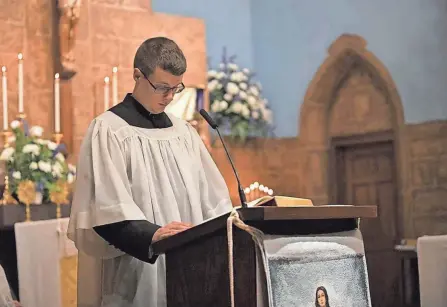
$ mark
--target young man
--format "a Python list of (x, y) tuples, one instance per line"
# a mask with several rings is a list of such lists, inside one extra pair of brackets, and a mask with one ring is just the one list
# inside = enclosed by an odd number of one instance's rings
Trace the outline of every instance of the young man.
[(125, 97), (124, 101), (93, 120), (81, 147), (77, 179), (74, 195), (68, 235), (75, 243), (79, 251), (78, 294), (78, 306), (107, 307), (161, 307), (166, 305), (164, 257), (157, 257), (151, 254), (151, 243), (173, 235), (201, 222), (205, 219), (230, 211), (232, 207), (227, 187), (224, 180), (195, 129), (184, 121), (163, 112), (175, 94), (185, 89), (182, 80), (186, 67), (186, 60), (180, 48), (170, 39), (158, 37), (146, 40), (135, 53), (133, 77), (136, 83), (133, 92)]

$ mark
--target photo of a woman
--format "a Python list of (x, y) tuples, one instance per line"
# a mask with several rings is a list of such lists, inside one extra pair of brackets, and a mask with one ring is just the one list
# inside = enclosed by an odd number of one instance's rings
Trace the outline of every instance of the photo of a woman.
[(316, 290), (315, 307), (330, 307), (329, 303), (329, 299), (326, 288), (322, 286), (319, 286)]

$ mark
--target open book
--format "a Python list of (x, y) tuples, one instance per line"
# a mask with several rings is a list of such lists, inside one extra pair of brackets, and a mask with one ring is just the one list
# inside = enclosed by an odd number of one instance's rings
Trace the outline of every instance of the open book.
[(262, 197), (247, 203), (248, 207), (266, 206), (279, 207), (292, 207), (309, 206), (313, 206), (312, 200), (308, 199), (291, 197), (281, 196), (265, 196), (263, 197)]

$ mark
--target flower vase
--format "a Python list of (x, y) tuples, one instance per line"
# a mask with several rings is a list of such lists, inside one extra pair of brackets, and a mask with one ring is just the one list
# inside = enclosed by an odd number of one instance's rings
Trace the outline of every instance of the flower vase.
[(33, 204), (37, 205), (41, 205), (43, 200), (43, 193), (39, 191), (36, 191), (36, 196), (34, 201)]

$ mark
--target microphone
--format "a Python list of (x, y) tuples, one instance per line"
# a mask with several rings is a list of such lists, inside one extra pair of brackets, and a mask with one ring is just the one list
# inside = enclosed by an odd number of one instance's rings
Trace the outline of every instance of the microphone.
[(243, 208), (247, 208), (247, 204), (245, 194), (242, 188), (239, 177), (233, 162), (225, 144), (219, 130), (218, 131), (218, 126), (217, 124), (203, 108), (199, 112), (202, 116), (213, 129), (216, 130), (225, 150), (226, 154), (231, 165), (237, 181), (238, 187), (239, 197)]

